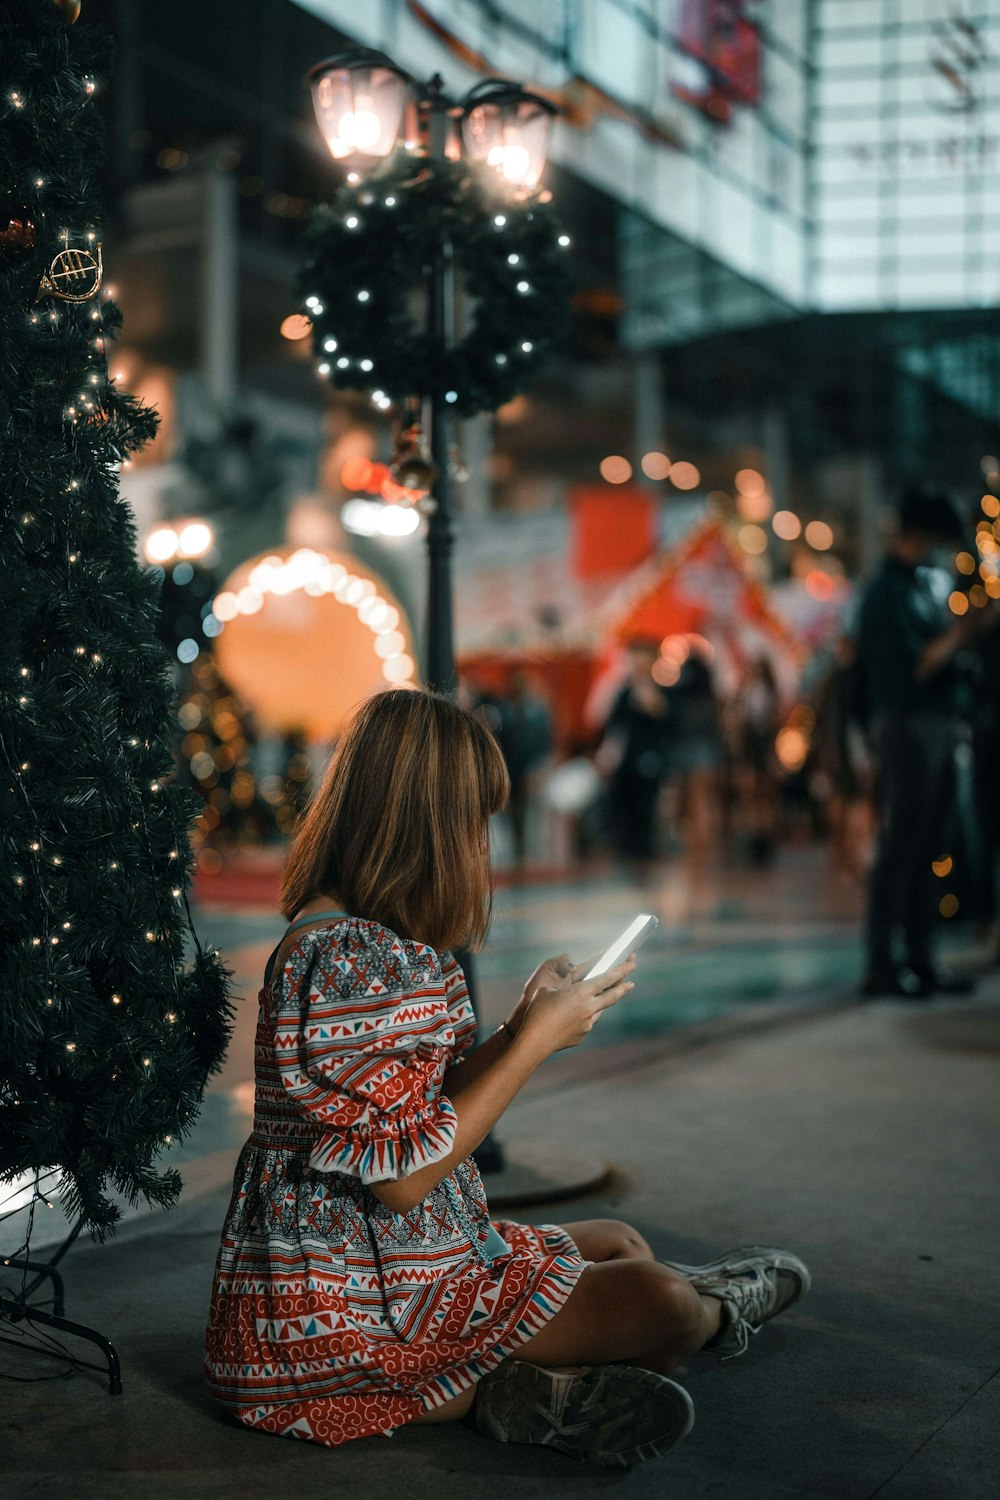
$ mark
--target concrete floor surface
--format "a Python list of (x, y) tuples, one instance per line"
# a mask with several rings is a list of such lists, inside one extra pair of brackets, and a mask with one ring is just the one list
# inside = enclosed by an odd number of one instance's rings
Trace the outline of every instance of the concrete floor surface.
[[(684, 1378), (696, 1405), (695, 1430), (669, 1455), (626, 1471), (593, 1470), (544, 1449), (493, 1444), (462, 1425), (406, 1430), (332, 1450), (244, 1430), (213, 1404), (201, 1377), (201, 1350), (214, 1260), (229, 1191), (186, 1197), (174, 1212), (131, 1221), (104, 1247), (78, 1243), (65, 1259), (68, 1316), (98, 1328), (116, 1343), (123, 1362), (124, 1395), (113, 1399), (94, 1371), (29, 1384), (26, 1377), (58, 1374), (56, 1361), (0, 1345), (3, 1416), (3, 1497), (253, 1500), (278, 1495), (453, 1500), (561, 1495), (747, 1500), (824, 1497), (834, 1500), (995, 1500), (1000, 1493), (1000, 1351), (997, 1160), (1000, 1120), (1000, 983), (994, 978), (973, 1003), (879, 1004), (808, 1013), (753, 1031), (707, 1033), (697, 1047), (682, 1033), (556, 1060), (535, 1077), (504, 1119), (503, 1135), (579, 1150), (585, 1141), (620, 1168), (615, 1186), (599, 1198), (524, 1215), (538, 1221), (614, 1217), (634, 1222), (662, 1256), (695, 1261), (748, 1241), (784, 1244), (803, 1255), (815, 1276), (811, 1296), (755, 1337), (746, 1356), (722, 1363), (696, 1355)], [(66, 1339), (85, 1359), (90, 1348)]]

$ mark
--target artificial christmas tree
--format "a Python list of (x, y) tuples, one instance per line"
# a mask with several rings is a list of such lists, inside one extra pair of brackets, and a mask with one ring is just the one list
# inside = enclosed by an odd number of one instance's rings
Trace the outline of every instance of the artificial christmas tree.
[[(168, 656), (155, 634), (159, 583), (137, 560), (135, 524), (118, 494), (118, 467), (155, 431), (156, 415), (116, 388), (108, 373), (104, 346), (121, 322), (115, 305), (100, 291), (103, 257), (95, 183), (104, 141), (98, 98), (110, 66), (106, 36), (47, 0), (4, 0), (0, 17), (0, 423), (0, 1032), (0, 1211), (6, 1185), (53, 1181), (74, 1228), (102, 1241), (121, 1218), (109, 1187), (130, 1201), (170, 1207), (183, 1185), (176, 1170), (158, 1171), (155, 1158), (194, 1121), (207, 1078), (221, 1064), (234, 1018), (219, 954), (196, 947), (192, 968), (183, 967), (191, 857), (187, 827), (201, 800), (171, 783), (172, 684)], [(28, 1249), (0, 1243), (6, 1260)]]

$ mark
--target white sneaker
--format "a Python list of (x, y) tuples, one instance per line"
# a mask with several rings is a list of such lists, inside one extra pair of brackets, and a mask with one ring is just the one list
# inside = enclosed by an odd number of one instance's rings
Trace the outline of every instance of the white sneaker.
[(792, 1253), (775, 1247), (749, 1246), (732, 1250), (713, 1261), (697, 1266), (668, 1262), (663, 1263), (685, 1275), (699, 1293), (719, 1297), (729, 1320), (703, 1350), (730, 1359), (745, 1352), (751, 1335), (758, 1333), (761, 1326), (805, 1295), (811, 1287), (811, 1276), (804, 1263)]
[(478, 1383), (474, 1419), (479, 1432), (497, 1441), (546, 1445), (582, 1460), (602, 1466), (627, 1466), (653, 1458), (671, 1448), (690, 1432), (694, 1421), (694, 1406), (686, 1390), (669, 1378), (637, 1366), (615, 1365), (584, 1367), (574, 1371), (553, 1371), (515, 1359), (508, 1359)]

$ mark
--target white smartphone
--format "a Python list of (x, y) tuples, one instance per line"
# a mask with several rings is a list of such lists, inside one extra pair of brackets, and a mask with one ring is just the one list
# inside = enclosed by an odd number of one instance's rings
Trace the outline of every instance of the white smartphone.
[(619, 937), (602, 954), (584, 977), (588, 980), (601, 975), (621, 961), (639, 946), (659, 924), (656, 915), (641, 912)]

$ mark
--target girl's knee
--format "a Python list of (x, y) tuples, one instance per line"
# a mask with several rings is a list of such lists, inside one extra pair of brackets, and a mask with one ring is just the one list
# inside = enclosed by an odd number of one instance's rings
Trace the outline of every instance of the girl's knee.
[(643, 1273), (643, 1300), (650, 1317), (665, 1334), (684, 1338), (697, 1336), (704, 1326), (704, 1314), (698, 1293), (686, 1279), (657, 1264), (635, 1268)]
[(590, 1242), (589, 1258), (597, 1261), (620, 1260), (635, 1260), (654, 1261), (652, 1250), (641, 1234), (626, 1222), (612, 1219), (602, 1219), (589, 1222), (586, 1227), (589, 1232), (586, 1237)]

